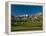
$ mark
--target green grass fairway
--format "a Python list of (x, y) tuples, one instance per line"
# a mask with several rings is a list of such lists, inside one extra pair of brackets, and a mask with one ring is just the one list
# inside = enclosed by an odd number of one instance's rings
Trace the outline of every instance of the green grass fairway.
[(25, 20), (15, 21), (10, 22), (12, 23), (11, 26), (11, 32), (20, 31), (33, 31), (42, 30), (43, 28), (43, 20), (42, 16), (38, 16), (38, 18), (36, 19), (34, 18)]

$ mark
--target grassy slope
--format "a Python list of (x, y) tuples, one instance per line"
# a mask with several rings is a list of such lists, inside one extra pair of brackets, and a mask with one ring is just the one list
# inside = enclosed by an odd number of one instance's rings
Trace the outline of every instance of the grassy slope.
[(20, 22), (22, 21), (16, 22), (12, 22), (11, 29), (11, 31), (23, 31), (27, 30), (25, 31), (30, 30), (42, 30), (42, 16), (38, 16), (38, 18), (37, 19), (33, 18), (34, 19), (29, 19), (26, 21), (24, 21)]

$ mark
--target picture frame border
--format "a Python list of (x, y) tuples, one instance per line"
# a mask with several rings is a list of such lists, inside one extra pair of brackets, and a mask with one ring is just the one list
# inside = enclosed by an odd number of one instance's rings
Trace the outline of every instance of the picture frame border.
[[(5, 7), (6, 7), (5, 10), (5, 32), (8, 34), (14, 35), (19, 34), (25, 34), (36, 33), (40, 33), (45, 32), (45, 5), (46, 4), (42, 3), (31, 2), (27, 2), (15, 1), (9, 1), (4, 4), (6, 4)], [(15, 32), (11, 32), (11, 4), (18, 4), (31, 5), (42, 5), (43, 7), (43, 31), (23, 31)]]

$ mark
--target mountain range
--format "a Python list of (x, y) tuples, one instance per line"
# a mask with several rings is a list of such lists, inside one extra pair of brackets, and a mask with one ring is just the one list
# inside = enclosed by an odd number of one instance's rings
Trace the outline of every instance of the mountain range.
[(28, 14), (27, 14), (15, 16), (11, 16), (11, 20), (21, 20), (19, 19), (24, 20), (35, 18), (36, 20), (38, 16), (42, 16), (44, 14), (42, 13), (37, 13), (29, 16)]

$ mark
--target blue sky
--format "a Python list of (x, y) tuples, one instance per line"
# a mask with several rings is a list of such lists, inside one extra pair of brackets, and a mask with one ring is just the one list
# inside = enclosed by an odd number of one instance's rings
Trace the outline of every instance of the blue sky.
[(32, 5), (19, 5), (15, 4), (17, 5), (13, 4), (11, 6), (11, 12), (12, 16), (22, 15), (26, 14), (30, 15), (35, 14), (41, 12), (43, 12), (43, 7), (42, 6)]

